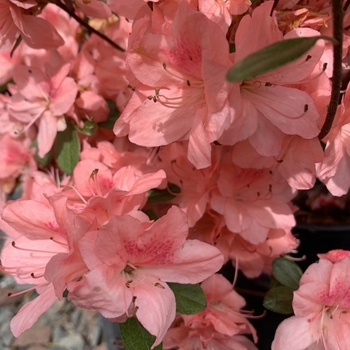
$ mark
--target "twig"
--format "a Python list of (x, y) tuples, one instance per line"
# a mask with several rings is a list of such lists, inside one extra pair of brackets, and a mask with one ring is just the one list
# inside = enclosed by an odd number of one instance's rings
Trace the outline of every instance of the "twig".
[(329, 105), (327, 111), (326, 119), (323, 125), (320, 133), (318, 137), (321, 140), (328, 134), (332, 126), (339, 103), (341, 87), (342, 83), (342, 55), (343, 33), (343, 15), (342, 0), (332, 0), (333, 22), (333, 36), (337, 43), (333, 45), (333, 69), (332, 86), (331, 97)]
[(90, 33), (94, 33), (95, 34), (108, 43), (113, 47), (118, 50), (122, 52), (125, 52), (126, 50), (117, 44), (109, 38), (103, 34), (92, 27), (82, 19), (78, 16), (69, 8), (59, 0), (54, 1), (54, 0), (52, 2), (66, 12), (72, 17), (80, 24), (86, 28)]

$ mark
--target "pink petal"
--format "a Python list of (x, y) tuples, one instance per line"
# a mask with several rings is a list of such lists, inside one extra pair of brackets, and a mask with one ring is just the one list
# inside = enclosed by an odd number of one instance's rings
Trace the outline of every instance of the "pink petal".
[(38, 318), (52, 306), (57, 299), (52, 285), (50, 284), (45, 291), (33, 300), (25, 304), (12, 319), (10, 325), (11, 330), (14, 336), (17, 337), (26, 330), (30, 328), (38, 319)]
[(299, 350), (303, 350), (307, 349), (310, 345), (318, 341), (318, 338), (314, 336), (314, 332), (311, 332), (311, 325), (307, 317), (299, 317), (293, 316), (282, 322), (278, 327), (276, 331), (275, 337), (271, 349), (274, 350), (284, 350), (288, 349)]
[[(155, 278), (151, 278), (148, 276), (144, 276), (144, 282), (133, 282), (133, 292), (136, 298), (135, 304), (138, 308), (136, 315), (138, 319), (141, 323), (151, 334), (156, 336), (157, 338), (153, 346), (156, 346), (161, 343), (167, 331), (175, 318), (176, 312), (176, 308), (175, 297), (173, 293), (166, 283), (161, 283)], [(143, 280), (142, 275), (141, 275), (139, 280)]]
[(182, 247), (174, 251), (169, 262), (163, 262), (161, 258), (155, 259), (148, 264), (140, 267), (145, 274), (154, 276), (164, 281), (169, 282), (186, 283), (193, 284), (201, 282), (219, 270), (222, 266), (224, 262), (224, 257), (218, 249), (206, 243), (196, 240), (187, 240)]

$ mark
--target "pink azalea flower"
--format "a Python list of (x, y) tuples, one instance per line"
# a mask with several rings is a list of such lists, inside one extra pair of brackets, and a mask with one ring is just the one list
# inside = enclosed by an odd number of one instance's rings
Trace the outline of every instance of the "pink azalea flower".
[(318, 177), (327, 187), (331, 194), (335, 196), (341, 196), (346, 194), (350, 186), (350, 179), (348, 175), (348, 170), (350, 166), (350, 154), (349, 150), (350, 140), (349, 134), (350, 128), (350, 91), (348, 87), (342, 105), (339, 106), (332, 128), (325, 140), (327, 140), (324, 158), (318, 169)]
[(109, 17), (113, 14), (111, 10), (103, 1), (99, 0), (90, 0), (86, 1), (82, 0), (75, 0), (74, 2), (78, 9), (80, 9), (86, 16), (94, 18), (100, 18), (104, 19)]
[(11, 49), (20, 34), (26, 44), (31, 47), (36, 49), (40, 48), (53, 49), (58, 47), (65, 43), (54, 27), (50, 23), (43, 19), (35, 16), (26, 14), (26, 10), (37, 7), (36, 1), (30, 1), (0, 0), (0, 52), (12, 50)]
[(168, 182), (175, 184), (181, 189), (180, 193), (176, 195), (172, 203), (178, 205), (187, 215), (190, 228), (202, 217), (210, 200), (211, 191), (215, 188), (219, 173), (219, 167), (218, 163), (220, 158), (221, 148), (215, 146), (212, 150), (212, 166), (202, 169), (196, 169), (186, 157), (186, 144), (180, 143), (175, 143), (162, 148), (158, 154), (157, 163), (160, 168), (165, 170), (167, 174), (167, 178)]
[(51, 258), (57, 254), (68, 252), (68, 247), (64, 238), (58, 232), (53, 214), (46, 206), (32, 201), (31, 203), (18, 201), (7, 206), (3, 212), (3, 219), (10, 229), (5, 231), (9, 236), (5, 245), (1, 252), (1, 270), (12, 275), (18, 283), (35, 285), (32, 289), (36, 288), (40, 295), (20, 309), (16, 316), (11, 321), (11, 330), (15, 337), (17, 337), (36, 322), (40, 315), (47, 311), (58, 298), (52, 285), (44, 276), (46, 267)]
[(78, 89), (76, 84), (73, 79), (67, 76), (70, 69), (70, 64), (59, 65), (61, 64), (56, 62), (54, 64), (46, 66), (46, 72), (36, 67), (30, 67), (20, 66), (16, 67), (14, 74), (14, 79), (19, 89), (18, 93), (13, 96), (9, 105), (9, 111), (14, 118), (26, 125), (27, 128), (35, 123), (38, 125), (38, 153), (40, 157), (44, 157), (47, 152), (51, 149), (58, 131), (62, 131), (66, 128), (66, 124), (64, 115), (71, 107), (75, 100)]
[(283, 321), (279, 326), (276, 332), (275, 338), (272, 344), (272, 350), (287, 349), (303, 350), (310, 349), (323, 349), (342, 350), (348, 348), (350, 313), (349, 291), (350, 287), (350, 256), (344, 256), (343, 258), (334, 262), (321, 258), (318, 263), (312, 264), (305, 272), (300, 281), (300, 286), (298, 290), (294, 292), (293, 305), (295, 316)]
[(206, 15), (210, 20), (219, 25), (223, 32), (226, 33), (232, 21), (232, 15), (238, 15), (242, 14), (247, 11), (251, 4), (249, 0), (205, 0), (199, 0), (198, 5), (199, 11)]
[(238, 233), (246, 240), (253, 244), (258, 244), (264, 242), (270, 229), (289, 229), (295, 225), (295, 221), (291, 209), (286, 203), (291, 196), (292, 192), (283, 182), (279, 182), (275, 180), (270, 172), (264, 169), (259, 170), (253, 169), (242, 169), (233, 165), (230, 161), (228, 153), (223, 159), (220, 169), (220, 174), (217, 183), (217, 189), (213, 190), (210, 201), (211, 208), (217, 212), (224, 215), (227, 228), (234, 233)]
[(215, 274), (205, 280), (201, 285), (207, 299), (207, 306), (205, 310), (195, 315), (181, 315), (182, 320), (176, 320), (172, 328), (168, 331), (164, 341), (164, 347), (167, 349), (173, 348), (186, 350), (187, 349), (213, 349), (218, 350), (243, 349), (257, 349), (247, 338), (238, 336), (242, 334), (252, 334), (255, 342), (257, 341), (256, 331), (247, 319), (250, 316), (240, 312), (245, 305), (245, 299), (232, 289), (232, 284), (221, 275)]
[(175, 317), (175, 297), (165, 282), (190, 283), (196, 283), (200, 282), (218, 270), (223, 265), (223, 258), (221, 254), (216, 248), (202, 242), (194, 240), (186, 240), (188, 229), (186, 221), (186, 215), (176, 207), (172, 207), (167, 214), (154, 223), (143, 223), (129, 216), (112, 217), (109, 223), (96, 231), (88, 232), (80, 241), (80, 247), (83, 258), (91, 271), (84, 276), (82, 281), (71, 285), (68, 290), (74, 293), (70, 297), (78, 306), (97, 310), (107, 318), (115, 318), (124, 315), (131, 316), (135, 314), (138, 319), (149, 332), (157, 337), (154, 346), (160, 343)]
[[(229, 111), (225, 106), (226, 90), (225, 77), (228, 61), (228, 44), (223, 32), (212, 22), (199, 12), (192, 10), (186, 2), (180, 2), (177, 11), (171, 3), (163, 7), (154, 5), (157, 10), (135, 21), (132, 34), (130, 38), (127, 59), (130, 83), (135, 92), (122, 114), (114, 126), (114, 131), (117, 136), (124, 136), (128, 134), (131, 141), (139, 145), (150, 147), (165, 145), (178, 140), (189, 140), (188, 158), (198, 168), (205, 168), (211, 164), (211, 143), (219, 137), (229, 119)], [(172, 15), (163, 16), (161, 10)]]
[[(309, 94), (289, 85), (300, 83), (308, 77), (319, 63), (323, 52), (323, 42), (314, 46), (305, 56), (285, 66), (244, 82), (240, 86), (240, 96), (234, 91), (229, 97), (229, 102), (234, 111), (240, 110), (240, 113), (235, 112), (233, 121), (218, 140), (221, 143), (231, 145), (238, 141), (248, 138), (252, 146), (263, 156), (277, 156), (280, 152), (285, 135), (298, 135), (307, 140), (316, 137), (319, 132), (318, 122), (319, 116), (313, 100)], [(275, 17), (270, 15), (273, 2), (268, 1), (254, 10), (252, 16), (246, 15), (241, 21), (236, 33), (236, 47), (235, 60), (239, 61), (248, 55), (272, 43), (283, 40), (282, 34), (278, 29)], [(298, 37), (319, 35), (319, 33), (310, 29), (298, 29), (288, 32), (284, 39)]]
[(323, 158), (323, 151), (318, 138), (306, 139), (299, 136), (286, 136), (282, 143), (280, 153), (276, 156), (267, 157), (261, 156), (248, 140), (243, 141), (236, 144), (232, 151), (232, 158), (233, 162), (243, 168), (270, 169), (270, 171), (277, 172), (286, 180), (291, 188), (303, 190), (312, 188), (316, 180), (316, 164), (321, 162)]
[(293, 235), (290, 230), (284, 229), (270, 229), (267, 238), (263, 243), (255, 245), (243, 239), (241, 235), (235, 234), (229, 247), (229, 257), (231, 260), (233, 265), (240, 270), (249, 278), (256, 278), (263, 272), (270, 274), (272, 273), (272, 261), (282, 255), (294, 252), (298, 245), (298, 242)]

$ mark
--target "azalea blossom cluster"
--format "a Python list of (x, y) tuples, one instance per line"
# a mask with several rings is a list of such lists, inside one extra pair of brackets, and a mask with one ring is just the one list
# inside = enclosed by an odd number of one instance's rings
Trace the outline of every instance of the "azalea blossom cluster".
[[(134, 316), (155, 339), (152, 348), (162, 343), (166, 349), (256, 349), (257, 335), (248, 318), (252, 316), (245, 308), (245, 300), (222, 275), (216, 273), (228, 261), (250, 279), (271, 271), (274, 258), (296, 251), (298, 242), (290, 232), (295, 223), (291, 201), (298, 190), (310, 189), (318, 177), (337, 197), (346, 193), (350, 186), (350, 133), (350, 93), (345, 91), (330, 132), (320, 141), (318, 137), (326, 118), (332, 87), (332, 43), (322, 39), (293, 62), (240, 82), (230, 82), (225, 78), (231, 66), (269, 45), (295, 38), (331, 36), (333, 14), (329, 1), (264, 1), (252, 3), (248, 0), (140, 0), (38, 1), (0, 0), (0, 159), (1, 229), (8, 235), (1, 253), (1, 272), (12, 274), (19, 284), (31, 284), (39, 295), (24, 306), (12, 320), (11, 329), (16, 337), (29, 328), (56, 301), (66, 297), (80, 307), (98, 311), (111, 321), (124, 322)], [(341, 314), (343, 307), (334, 299), (313, 305), (301, 292), (317, 267), (309, 267), (293, 302), (296, 317), (308, 325), (304, 348), (326, 336), (315, 326), (320, 314), (305, 315), (298, 312), (298, 301), (315, 309), (322, 303), (322, 312)], [(193, 315), (177, 313), (176, 297), (170, 283), (186, 285), (200, 283), (207, 300), (205, 309)], [(346, 268), (347, 258), (334, 262), (326, 256), (319, 264), (331, 274)], [(347, 30), (350, 18), (344, 16), (343, 57), (346, 62), (350, 40)], [(286, 328), (283, 323), (274, 344), (277, 350)], [(9, 200), (10, 194), (18, 187), (23, 188), (19, 199)]]

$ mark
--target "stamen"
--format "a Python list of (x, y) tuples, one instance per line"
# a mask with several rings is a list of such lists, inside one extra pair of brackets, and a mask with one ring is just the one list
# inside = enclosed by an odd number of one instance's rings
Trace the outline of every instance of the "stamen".
[(35, 279), (44, 277), (44, 273), (43, 275), (35, 275), (32, 271), (31, 276), (34, 280)]
[(53, 251), (45, 251), (34, 249), (22, 248), (17, 246), (15, 242), (16, 241), (12, 241), (12, 243), (11, 243), (14, 248), (20, 250), (24, 251), (33, 252), (49, 254), (58, 254), (63, 252)]
[(234, 278), (232, 283), (232, 287), (234, 288), (237, 281), (239, 268), (239, 259), (237, 254), (235, 264), (235, 271)]
[(62, 187), (66, 188), (70, 188), (74, 190), (79, 197), (83, 202), (86, 206), (87, 202), (75, 187), (71, 185), (66, 185)]
[(49, 284), (46, 281), (45, 283), (39, 284), (34, 286), (18, 292), (14, 293), (8, 293), (8, 297), (13, 297), (24, 294), (39, 287), (44, 286)]
[[(97, 196), (95, 195), (101, 196), (102, 198), (103, 194), (100, 187), (99, 183), (97, 179), (97, 176), (99, 169), (94, 169), (91, 174), (89, 180), (89, 186), (93, 196)], [(96, 190), (97, 190), (97, 194), (94, 191), (91, 184), (91, 179), (93, 182), (93, 184)]]

